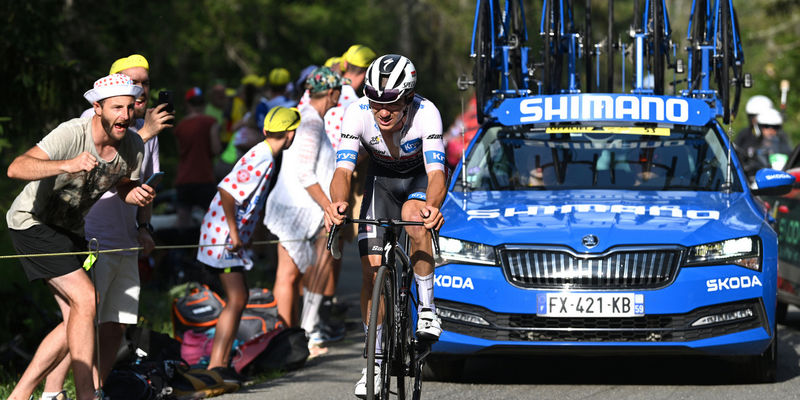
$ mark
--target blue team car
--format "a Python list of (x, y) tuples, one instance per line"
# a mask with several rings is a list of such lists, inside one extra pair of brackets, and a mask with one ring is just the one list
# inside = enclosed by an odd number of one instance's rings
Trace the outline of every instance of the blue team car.
[[(616, 35), (592, 43), (589, 2), (582, 31), (573, 20), (572, 2), (549, 0), (543, 1), (538, 52), (528, 46), (523, 7), (520, 0), (477, 0), (471, 54), (476, 63), (471, 82), (460, 78), (459, 87), (475, 86), (479, 129), (453, 173), (442, 210), (446, 221), (440, 233), (441, 256), (435, 271), (435, 298), (444, 331), (425, 364), (430, 376), (456, 376), (466, 356), (554, 352), (672, 354), (727, 356), (746, 360), (748, 377), (760, 382), (775, 380), (777, 351), (776, 326), (778, 238), (760, 197), (788, 193), (795, 178), (772, 169), (759, 170), (752, 184), (747, 181), (729, 138), (742, 87), (748, 87), (749, 76), (742, 71), (744, 57), (731, 1), (723, 0), (708, 8), (705, 1), (693, 1), (687, 38), (687, 79), (674, 78), (685, 71), (671, 40), (666, 0), (649, 0), (630, 31), (631, 43), (619, 42)], [(671, 88), (665, 83), (668, 69), (673, 77)], [(633, 79), (624, 77), (628, 61)], [(613, 20), (613, 7), (609, 6), (609, 21)]]
[(711, 106), (705, 100), (655, 95), (573, 94), (506, 99), (494, 110), (469, 147), (463, 164), (455, 170), (442, 211), (447, 221), (439, 236), (443, 260), (436, 267), (435, 288), (436, 302), (444, 331), (426, 368), (454, 368), (453, 356), (505, 353), (512, 347), (519, 351), (563, 348), (577, 351), (626, 349), (644, 352), (671, 352), (749, 356), (757, 380), (774, 380), (776, 365), (776, 332), (777, 238), (763, 206), (753, 196), (784, 191), (794, 182), (792, 176), (776, 170), (760, 170), (754, 188), (750, 188)]

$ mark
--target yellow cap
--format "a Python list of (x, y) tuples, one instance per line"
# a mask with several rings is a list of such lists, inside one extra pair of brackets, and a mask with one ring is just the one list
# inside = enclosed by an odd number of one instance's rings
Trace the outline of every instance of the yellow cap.
[(268, 78), (269, 84), (272, 86), (280, 86), (288, 84), (290, 80), (290, 75), (288, 70), (284, 68), (275, 68), (270, 71)]
[(112, 65), (110, 69), (109, 75), (118, 73), (124, 70), (135, 67), (143, 67), (149, 71), (149, 64), (145, 57), (141, 55), (137, 54), (133, 54), (128, 57), (117, 59)]
[(356, 44), (351, 46), (344, 54), (342, 57), (348, 64), (363, 68), (368, 67), (371, 62), (376, 58), (376, 53), (369, 48), (363, 45)]
[(323, 65), (327, 67), (332, 68), (334, 64), (340, 64), (342, 57), (335, 56), (327, 59)]
[(265, 78), (254, 74), (249, 74), (242, 78), (241, 83), (242, 85), (246, 85), (249, 84), (257, 87), (261, 87), (265, 84), (266, 80)]
[(274, 132), (274, 133), (294, 130), (299, 126), (301, 117), (297, 108), (288, 108), (280, 106), (275, 106), (269, 110), (269, 111), (265, 117), (264, 122), (264, 132)]

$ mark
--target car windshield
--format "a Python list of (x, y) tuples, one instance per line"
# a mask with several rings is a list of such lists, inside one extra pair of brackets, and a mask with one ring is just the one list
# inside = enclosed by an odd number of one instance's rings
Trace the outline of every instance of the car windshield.
[[(558, 190), (581, 189), (717, 191), (725, 189), (728, 162), (727, 151), (712, 124), (705, 127), (675, 126), (661, 127), (580, 125), (564, 127), (536, 128), (529, 126), (493, 126), (488, 128), (471, 150), (466, 161), (465, 177), (457, 179), (456, 190), (462, 190), (462, 182), (466, 182), (466, 190)], [(737, 175), (732, 173), (732, 191), (742, 191)]]

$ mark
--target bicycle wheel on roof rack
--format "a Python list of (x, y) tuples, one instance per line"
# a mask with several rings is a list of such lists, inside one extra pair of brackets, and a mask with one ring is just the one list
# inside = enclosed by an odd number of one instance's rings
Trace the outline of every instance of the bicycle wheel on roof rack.
[(690, 67), (691, 75), (689, 78), (689, 89), (695, 89), (699, 85), (702, 78), (702, 53), (698, 47), (707, 41), (706, 35), (707, 29), (707, 6), (705, 0), (695, 0), (691, 24), (692, 24), (690, 48), (689, 50), (692, 54)]
[(508, 43), (512, 48), (509, 54), (509, 88), (518, 90), (529, 89), (525, 84), (525, 77), (522, 70), (522, 52), (521, 48), (526, 38), (524, 23), (523, 9), (520, 0), (506, 0), (506, 3), (508, 11), (505, 17), (508, 30), (506, 35)]
[(473, 74), (475, 85), (477, 116), (478, 123), (482, 124), (485, 119), (486, 113), (485, 109), (494, 90), (498, 88), (499, 84), (499, 76), (494, 67), (492, 39), (494, 35), (494, 31), (492, 21), (493, 17), (491, 11), (489, 0), (479, 0), (479, 8), (475, 37), (475, 52), (476, 56)]
[(559, 94), (561, 87), (561, 80), (562, 60), (561, 47), (560, 24), (560, 0), (548, 0), (545, 5), (547, 8), (545, 14), (546, 16), (544, 38), (544, 75), (543, 80), (545, 94)]
[(721, 47), (722, 58), (714, 63), (716, 81), (719, 100), (722, 104), (723, 112), (723, 124), (729, 124), (731, 115), (730, 108), (730, 87), (731, 85), (730, 74), (732, 54), (732, 31), (730, 15), (727, 0), (721, 0), (718, 18), (719, 23), (718, 30), (720, 37), (716, 44)]
[(665, 40), (668, 40), (664, 32), (665, 28), (664, 19), (664, 5), (663, 0), (652, 0), (650, 6), (649, 12), (651, 16), (652, 23), (651, 27), (652, 31), (652, 56), (653, 54), (652, 71), (654, 80), (654, 84), (653, 88), (656, 95), (664, 95), (664, 80), (666, 64), (666, 45)]
[[(734, 119), (737, 114), (741, 97), (741, 91), (744, 86), (744, 81), (743, 62), (744, 64), (742, 49), (739, 41), (732, 44), (731, 52), (734, 48), (738, 50), (739, 59), (735, 59), (733, 63), (732, 68), (734, 83), (731, 108), (731, 115)], [(733, 32), (739, 32), (739, 28), (738, 15), (733, 8), (733, 27), (732, 25)], [(733, 37), (731, 41), (734, 42)]]

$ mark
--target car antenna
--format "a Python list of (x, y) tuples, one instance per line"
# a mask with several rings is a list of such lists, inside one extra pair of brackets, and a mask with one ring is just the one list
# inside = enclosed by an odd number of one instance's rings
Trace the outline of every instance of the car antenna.
[[(462, 181), (461, 183), (462, 193), (466, 198), (466, 183), (467, 185), (465, 167), (466, 169), (465, 160), (466, 145), (465, 132), (465, 123), (461, 123), (461, 138), (462, 142), (461, 151), (461, 176)], [(461, 98), (461, 115), (464, 116), (464, 97), (462, 92)]]

